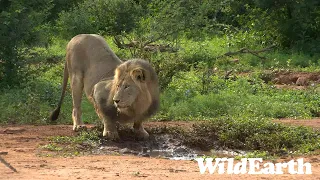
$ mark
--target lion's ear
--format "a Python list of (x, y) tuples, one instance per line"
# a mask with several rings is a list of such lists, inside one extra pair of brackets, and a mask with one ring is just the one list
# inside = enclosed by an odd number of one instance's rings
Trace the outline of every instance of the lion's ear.
[(131, 74), (133, 79), (138, 81), (140, 82), (144, 82), (145, 80), (145, 74), (143, 69), (139, 68), (135, 69), (134, 69)]

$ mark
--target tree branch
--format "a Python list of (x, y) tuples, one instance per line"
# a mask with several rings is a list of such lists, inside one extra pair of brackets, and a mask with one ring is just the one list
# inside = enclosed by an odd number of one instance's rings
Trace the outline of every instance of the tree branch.
[(173, 34), (178, 32), (179, 31), (181, 30), (178, 30), (168, 33), (160, 35), (158, 35), (160, 36), (154, 39), (150, 39), (152, 40), (146, 42), (145, 44), (144, 42), (144, 47), (148, 45), (149, 44), (150, 44), (159, 40), (167, 37)]
[(18, 171), (11, 165), (6, 161), (5, 162), (5, 158), (4, 160), (0, 155), (0, 162), (2, 163), (13, 171), (16, 172)]
[[(145, 43), (137, 41), (132, 40), (128, 43), (126, 44), (121, 36), (115, 36), (113, 39), (114, 43), (116, 44), (118, 48), (123, 49), (129, 48), (130, 49), (141, 49), (141, 48), (145, 51), (154, 52), (158, 51), (163, 52), (177, 52), (178, 50), (178, 48), (174, 48), (169, 46), (170, 45), (152, 44), (151, 43), (159, 40), (169, 35), (170, 34), (166, 34), (166, 36), (162, 36), (155, 39), (149, 41)], [(130, 39), (128, 38), (127, 38), (128, 40)]]
[(269, 51), (275, 47), (276, 47), (276, 45), (272, 45), (270, 46), (260, 50), (251, 50), (247, 48), (243, 48), (237, 51), (233, 52), (230, 51), (222, 55), (216, 57), (215, 59), (220, 58), (224, 56), (231, 56), (239, 54), (242, 54), (249, 53), (260, 58), (261, 59), (267, 59), (264, 57), (259, 55), (259, 53), (260, 53), (264, 52)]

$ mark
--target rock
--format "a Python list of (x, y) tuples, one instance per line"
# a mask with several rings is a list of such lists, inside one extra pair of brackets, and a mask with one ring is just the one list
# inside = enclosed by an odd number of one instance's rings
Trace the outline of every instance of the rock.
[(25, 129), (21, 128), (8, 128), (4, 130), (3, 133), (8, 134), (16, 134), (21, 133), (25, 131)]
[(0, 155), (7, 155), (9, 153), (7, 152), (0, 151)]
[(143, 147), (142, 149), (142, 153), (147, 153), (148, 152), (148, 148), (147, 147)]
[(122, 148), (124, 149), (120, 149), (119, 152), (119, 153), (124, 154), (130, 154), (131, 152), (131, 150), (127, 148)]
[(141, 155), (143, 156), (141, 157), (150, 157), (150, 154), (146, 153)]
[(304, 76), (300, 77), (299, 77), (296, 82), (296, 85), (301, 86), (307, 86), (309, 83), (309, 79), (306, 77), (302, 77)]
[(176, 153), (186, 153), (189, 151), (185, 148), (183, 147), (179, 147), (173, 151)]
[(148, 153), (140, 153), (137, 155), (144, 157), (150, 157), (150, 154)]

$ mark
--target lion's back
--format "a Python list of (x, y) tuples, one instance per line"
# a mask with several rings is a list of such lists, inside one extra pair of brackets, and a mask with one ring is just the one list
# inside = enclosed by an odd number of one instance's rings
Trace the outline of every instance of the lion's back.
[(93, 34), (81, 34), (76, 36), (71, 39), (67, 46), (67, 53), (66, 58), (68, 66), (69, 73), (74, 74), (80, 74), (83, 76), (85, 92), (89, 95), (94, 85), (102, 79), (114, 76), (114, 71), (117, 66), (122, 63), (121, 61), (110, 48), (105, 41), (103, 37)]
[[(99, 63), (104, 63), (115, 64), (117, 65), (121, 63), (121, 61), (110, 48), (104, 39), (104, 38), (98, 35), (94, 34), (79, 34), (71, 39), (68, 44), (67, 47), (67, 55), (71, 56), (68, 61), (72, 61), (75, 63), (82, 63), (88, 66), (93, 65)], [(72, 58), (75, 57), (77, 58)]]

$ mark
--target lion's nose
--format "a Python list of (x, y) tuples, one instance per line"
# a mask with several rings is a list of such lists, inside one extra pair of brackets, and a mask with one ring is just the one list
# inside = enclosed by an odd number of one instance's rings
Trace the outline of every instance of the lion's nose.
[(120, 102), (120, 100), (113, 100), (116, 104)]

